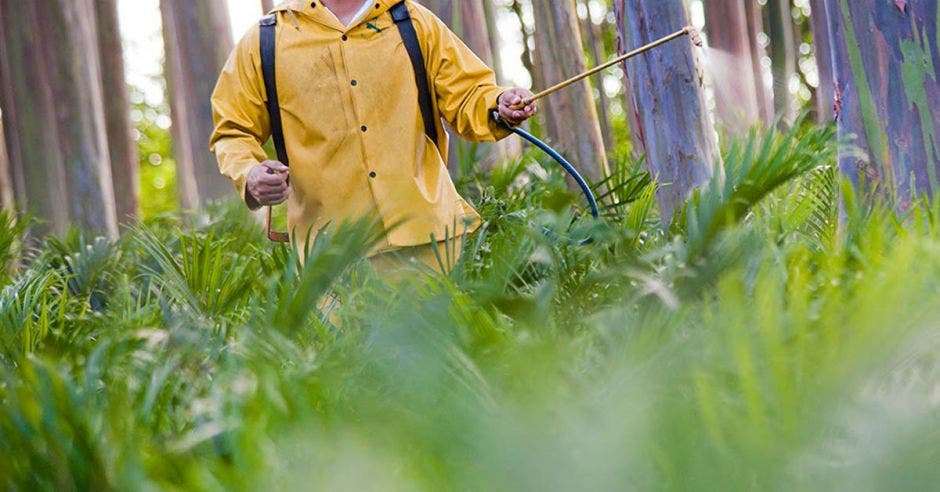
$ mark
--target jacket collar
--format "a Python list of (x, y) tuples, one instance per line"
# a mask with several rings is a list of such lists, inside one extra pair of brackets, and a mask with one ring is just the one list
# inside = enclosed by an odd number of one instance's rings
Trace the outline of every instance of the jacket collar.
[[(322, 4), (321, 0), (290, 0), (282, 3), (274, 8), (271, 12), (276, 12), (289, 11), (306, 15), (315, 19), (320, 19), (321, 12), (317, 12), (317, 8), (325, 8)], [(383, 14), (402, 0), (372, 0), (373, 7), (363, 19), (371, 19)], [(317, 3), (316, 7), (311, 6), (312, 3)], [(351, 28), (356, 26), (349, 26)]]

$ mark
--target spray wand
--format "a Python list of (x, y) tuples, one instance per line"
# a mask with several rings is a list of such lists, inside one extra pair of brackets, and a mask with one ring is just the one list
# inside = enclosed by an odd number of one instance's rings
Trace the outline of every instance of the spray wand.
[(644, 53), (678, 38), (688, 35), (693, 43), (697, 46), (701, 47), (703, 42), (697, 30), (690, 25), (676, 32), (620, 56), (594, 68), (555, 85), (538, 93), (522, 102), (519, 106), (513, 109), (520, 109), (544, 97), (568, 87), (573, 84), (636, 56)]

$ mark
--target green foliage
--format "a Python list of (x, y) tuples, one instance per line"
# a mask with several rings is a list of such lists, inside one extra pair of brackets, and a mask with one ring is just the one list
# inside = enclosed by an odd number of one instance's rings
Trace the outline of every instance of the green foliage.
[(728, 147), (719, 178), (693, 196), (672, 224), (661, 224), (655, 205), (656, 183), (632, 161), (623, 159), (610, 179), (596, 186), (605, 210), (604, 221), (591, 220), (558, 171), (533, 154), (486, 173), (465, 173), (459, 184), (484, 213), (485, 226), (465, 243), (465, 253), (446, 277), (420, 269), (393, 279), (379, 277), (362, 258), (380, 238), (375, 220), (331, 226), (303, 249), (267, 244), (260, 228), (238, 202), (218, 207), (184, 231), (171, 219), (153, 220), (113, 244), (75, 231), (24, 252), (21, 227), (0, 238), (10, 275), (0, 280), (0, 487), (12, 489), (389, 489), (393, 490), (834, 489), (930, 489), (937, 480), (937, 389), (940, 379), (936, 324), (940, 316), (940, 202), (919, 201), (901, 216), (878, 198), (860, 197), (837, 177), (830, 130), (799, 126), (787, 133), (754, 134)]
[[(165, 101), (157, 104), (147, 101), (143, 93), (131, 87), (132, 117), (136, 129), (135, 136), (138, 148), (141, 189), (141, 215), (145, 220), (176, 212), (178, 208), (178, 194), (176, 188), (176, 165), (173, 157), (172, 138), (169, 129), (169, 108)], [(154, 81), (162, 86), (162, 77)]]

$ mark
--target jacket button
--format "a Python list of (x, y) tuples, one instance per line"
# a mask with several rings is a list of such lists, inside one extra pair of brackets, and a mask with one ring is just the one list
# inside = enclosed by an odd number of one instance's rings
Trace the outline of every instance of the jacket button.
[(373, 171), (369, 173), (369, 177), (371, 178), (375, 178), (377, 176), (376, 172)]
[(361, 130), (362, 132), (366, 132), (368, 129), (366, 125), (362, 125), (364, 126), (361, 126)]
[(352, 80), (351, 83), (352, 86), (357, 86), (358, 84), (357, 80)]
[(347, 41), (348, 40), (348, 36), (346, 35), (344, 35), (340, 38), (344, 41)]

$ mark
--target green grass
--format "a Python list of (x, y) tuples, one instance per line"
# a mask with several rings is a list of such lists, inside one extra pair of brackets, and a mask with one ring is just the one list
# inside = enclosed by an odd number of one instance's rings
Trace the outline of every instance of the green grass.
[[(0, 258), (7, 264), (0, 294), (0, 485), (4, 489), (352, 490), (924, 490), (937, 484), (940, 395), (940, 279), (940, 202), (921, 201), (901, 216), (876, 198), (858, 196), (837, 178), (832, 131), (803, 126), (788, 134), (754, 134), (727, 150), (720, 178), (696, 194), (671, 224), (661, 224), (655, 206), (656, 183), (625, 161), (604, 187), (605, 221), (588, 220), (557, 170), (529, 156), (489, 174), (463, 174), (459, 185), (487, 220), (447, 277), (419, 270), (393, 284), (375, 275), (361, 257), (378, 238), (375, 222), (342, 224), (317, 237), (304, 264), (287, 248), (265, 242), (261, 229), (236, 202), (216, 208), (193, 230), (165, 217), (132, 230), (114, 244), (77, 233), (25, 246), (21, 225), (0, 231)], [(329, 314), (315, 309), (329, 291), (343, 302)]]

